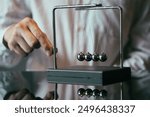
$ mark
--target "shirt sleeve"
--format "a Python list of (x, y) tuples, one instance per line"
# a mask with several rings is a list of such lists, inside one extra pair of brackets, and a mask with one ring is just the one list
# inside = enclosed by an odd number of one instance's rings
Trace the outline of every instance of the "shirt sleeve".
[(142, 76), (141, 71), (149, 71), (150, 69), (150, 4), (149, 0), (145, 0), (144, 3), (142, 0), (141, 4), (142, 3), (138, 8), (135, 4), (136, 12), (135, 17), (132, 25), (130, 31), (129, 37), (131, 42), (130, 45), (130, 51), (128, 55), (128, 60), (127, 58), (124, 62), (124, 66), (128, 66), (131, 67), (133, 75), (138, 76), (138, 78), (141, 74)]

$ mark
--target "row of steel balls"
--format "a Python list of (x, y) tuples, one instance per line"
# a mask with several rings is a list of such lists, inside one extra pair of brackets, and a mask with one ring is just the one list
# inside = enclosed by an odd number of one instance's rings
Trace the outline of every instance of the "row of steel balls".
[(104, 62), (107, 60), (107, 55), (104, 53), (99, 54), (93, 53), (95, 54), (90, 54), (89, 52), (84, 54), (85, 53), (81, 52), (77, 54), (77, 59), (80, 61), (85, 61), (83, 60), (88, 61), (93, 61), (91, 60), (95, 61), (99, 61)]
[(107, 91), (103, 89), (101, 90), (95, 89), (93, 90), (89, 88), (85, 89), (84, 88), (80, 88), (80, 90), (79, 88), (77, 92), (78, 96), (82, 97), (85, 96), (87, 96), (89, 99), (91, 96), (96, 97), (100, 97), (105, 98), (107, 95)]

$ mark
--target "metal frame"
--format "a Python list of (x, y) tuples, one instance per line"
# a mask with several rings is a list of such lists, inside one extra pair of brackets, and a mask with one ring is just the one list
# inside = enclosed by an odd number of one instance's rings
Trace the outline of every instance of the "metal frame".
[[(111, 9), (115, 9), (119, 10), (120, 25), (120, 29), (119, 31), (120, 35), (119, 39), (120, 37), (120, 68), (123, 68), (123, 41), (122, 37), (123, 39), (122, 29), (123, 31), (122, 26), (122, 18), (123, 20), (122, 15), (123, 17), (122, 12), (122, 8), (119, 6), (104, 6), (101, 4), (93, 4), (91, 5), (63, 5), (57, 6), (53, 8), (53, 40), (54, 48), (53, 50), (54, 56), (53, 60), (54, 58), (54, 69), (56, 70), (58, 66), (57, 65), (57, 59), (56, 55), (57, 51), (56, 40), (56, 18), (55, 14), (56, 10), (61, 9), (68, 9), (83, 10), (102, 10)], [(57, 94), (57, 83), (56, 83), (54, 96), (56, 100)], [(121, 82), (121, 100), (122, 98), (122, 85), (123, 85)]]

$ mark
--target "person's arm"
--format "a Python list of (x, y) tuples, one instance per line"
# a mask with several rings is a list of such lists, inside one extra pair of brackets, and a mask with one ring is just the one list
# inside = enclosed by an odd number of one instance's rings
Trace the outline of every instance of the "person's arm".
[[(17, 54), (28, 54), (29, 51), (30, 53), (33, 48), (34, 50), (34, 43), (39, 43), (41, 47), (42, 46), (45, 51), (47, 50), (48, 51), (47, 54), (51, 54), (52, 50), (52, 46), (45, 35), (38, 27), (36, 23), (30, 18), (28, 17), (32, 17), (30, 10), (26, 4), (24, 3), (28, 0), (0, 0), (0, 44), (0, 67), (13, 68), (14, 71), (14, 66), (16, 66), (22, 57), (19, 55)], [(19, 49), (23, 49), (23, 51), (19, 52), (18, 51), (16, 48), (18, 45)], [(5, 93), (7, 93), (7, 90), (4, 86), (0, 88), (5, 90)], [(31, 32), (31, 28), (33, 32), (37, 34), (36, 35), (32, 35), (34, 34)], [(38, 35), (39, 38), (37, 40), (36, 36)], [(1, 78), (2, 81), (5, 78)], [(16, 84), (14, 83), (13, 85), (15, 86)], [(28, 36), (27, 33), (30, 33)], [(4, 95), (3, 93), (2, 98)], [(10, 84), (9, 82), (8, 86)], [(29, 38), (32, 37), (34, 38)], [(33, 40), (35, 41), (30, 41)], [(21, 70), (23, 69), (18, 69)], [(37, 31), (38, 29), (38, 33)], [(4, 44), (5, 42), (5, 46)]]
[(141, 6), (137, 7), (135, 4), (135, 6), (137, 10), (134, 21), (133, 22), (133, 26), (132, 24), (131, 31), (129, 37), (131, 41), (130, 46), (131, 46), (130, 51), (127, 58), (124, 63), (124, 66), (128, 66), (131, 67), (133, 75), (133, 76), (138, 77), (142, 76), (141, 71), (150, 71), (150, 4), (149, 0), (145, 0), (147, 1), (141, 1)]
[(26, 6), (25, 1), (27, 0), (0, 0), (0, 12), (1, 10), (0, 15), (0, 66), (3, 67), (7, 68), (11, 68), (17, 65), (20, 61), (21, 60), (22, 60), (21, 56), (18, 55), (11, 51), (4, 45), (3, 41), (3, 37), (5, 32), (8, 28), (11, 25), (16, 23), (20, 21), (25, 17), (30, 17), (31, 15), (30, 9)]
[(5, 32), (10, 25), (15, 24), (22, 20), (23, 18), (27, 17), (31, 17), (32, 15), (29, 8), (26, 6), (25, 2), (26, 0), (23, 1), (19, 0), (1, 0), (0, 3), (0, 12), (1, 10), (0, 15), (0, 41), (1, 39), (0, 43), (2, 47), (3, 45), (3, 36)]

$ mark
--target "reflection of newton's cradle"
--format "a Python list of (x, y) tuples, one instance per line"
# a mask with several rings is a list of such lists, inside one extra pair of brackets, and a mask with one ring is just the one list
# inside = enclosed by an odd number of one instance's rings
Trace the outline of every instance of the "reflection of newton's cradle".
[[(130, 68), (127, 68), (123, 67), (123, 49), (122, 30), (122, 8), (118, 6), (104, 6), (101, 4), (95, 4), (93, 5), (84, 5), (60, 6), (56, 6), (53, 10), (53, 25), (54, 53), (54, 69), (50, 69), (49, 68), (47, 77), (49, 82), (54, 83), (56, 83), (55, 87), (55, 91), (54, 96), (56, 100), (57, 98), (57, 84), (60, 83), (73, 84), (80, 85), (87, 85), (100, 86), (112, 84), (120, 82), (121, 90), (120, 88), (121, 100), (123, 95), (122, 90), (122, 82), (129, 80), (131, 77), (131, 72)], [(120, 27), (119, 33), (120, 35), (120, 61), (120, 66), (118, 67), (111, 67), (93, 66), (74, 66), (67, 68), (58, 68), (57, 63), (57, 59), (56, 55), (57, 51), (56, 40), (56, 24), (55, 20), (56, 16), (56, 10), (60, 9), (58, 10), (65, 9), (84, 10), (98, 10), (115, 9), (119, 10), (120, 22), (119, 21)], [(87, 61), (87, 62), (91, 61), (98, 62), (98, 61), (105, 62), (107, 59), (107, 55), (104, 53), (99, 54), (95, 53), (92, 54), (88, 52), (87, 53), (79, 52), (77, 55), (77, 60), (81, 61)], [(80, 97), (84, 96), (91, 97), (89, 96), (98, 97), (103, 97), (107, 96), (107, 91), (102, 89), (103, 90), (93, 89), (86, 89), (80, 88), (77, 93)]]

